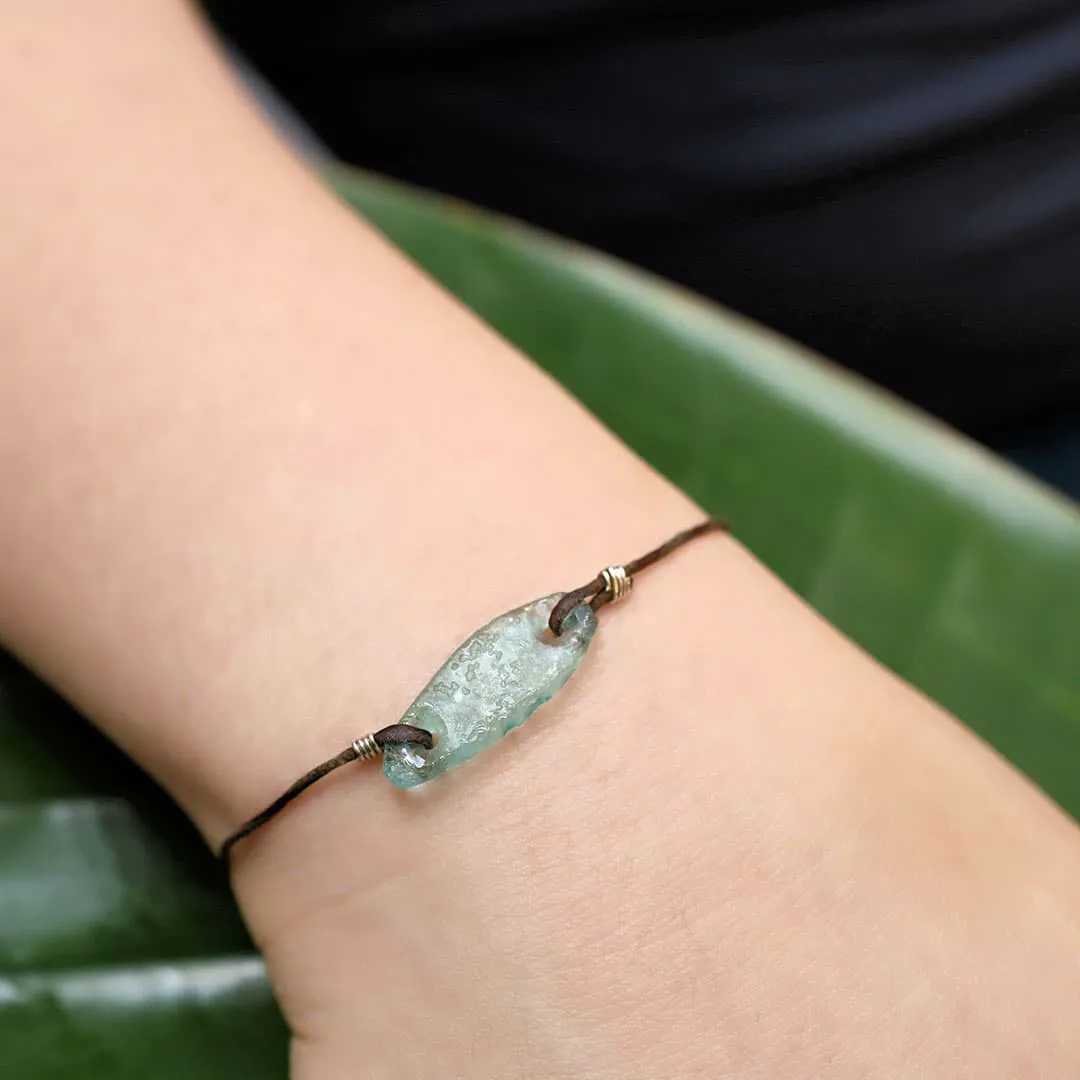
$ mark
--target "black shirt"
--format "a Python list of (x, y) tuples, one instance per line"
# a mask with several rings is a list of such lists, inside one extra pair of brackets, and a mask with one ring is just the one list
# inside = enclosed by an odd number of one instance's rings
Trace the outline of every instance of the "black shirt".
[(1080, 409), (1080, 2), (1061, 0), (852, 0), (848, 2), (687, 3), (676, 0), (337, 0), (212, 0), (214, 18), (341, 158), (531, 220), (669, 276), (805, 342), (980, 435)]

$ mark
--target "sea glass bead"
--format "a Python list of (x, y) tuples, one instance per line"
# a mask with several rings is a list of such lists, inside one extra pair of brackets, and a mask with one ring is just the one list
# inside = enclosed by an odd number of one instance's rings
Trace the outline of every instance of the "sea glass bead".
[(386, 747), (383, 766), (386, 777), (399, 788), (413, 788), (467, 761), (517, 727), (562, 688), (579, 665), (597, 629), (597, 618), (589, 605), (578, 606), (568, 616), (558, 637), (551, 635), (546, 626), (551, 610), (562, 594), (553, 594), (501, 615), (469, 637), (439, 669), (400, 720), (428, 730), (435, 736), (435, 747), (428, 751), (414, 745)]

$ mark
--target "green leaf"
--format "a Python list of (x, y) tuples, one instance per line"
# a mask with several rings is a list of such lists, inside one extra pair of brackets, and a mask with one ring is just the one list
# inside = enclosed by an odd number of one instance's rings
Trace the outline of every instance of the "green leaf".
[[(628, 443), (709, 509), (730, 519), (742, 540), (839, 627), (987, 737), (1074, 814), (1080, 815), (1080, 521), (1075, 507), (847, 374), (712, 306), (603, 258), (462, 206), (344, 170), (333, 177), (341, 193), (436, 277), (567, 386)], [(163, 795), (85, 723), (14, 662), (0, 657), (0, 1076), (14, 1080), (284, 1077), (287, 1035), (219, 871), (193, 831)]]

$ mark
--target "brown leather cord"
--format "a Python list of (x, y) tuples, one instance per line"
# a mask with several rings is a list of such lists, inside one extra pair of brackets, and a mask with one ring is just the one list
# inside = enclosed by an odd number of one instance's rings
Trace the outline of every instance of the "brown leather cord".
[[(603, 571), (588, 583), (563, 595), (552, 610), (549, 619), (549, 627), (556, 636), (561, 633), (563, 622), (573, 609), (583, 603), (588, 602), (594, 611), (612, 600), (612, 595), (608, 589)], [(709, 532), (728, 532), (728, 524), (720, 519), (708, 519), (681, 532), (663, 544), (642, 556), (625, 564), (623, 568), (628, 576), (632, 576), (660, 561), (690, 541)]]
[[(220, 858), (227, 860), (232, 847), (274, 817), (306, 790), (333, 771), (357, 759), (360, 755), (353, 744), (337, 755), (318, 765), (297, 780), (273, 802), (226, 838), (219, 852)], [(430, 750), (434, 744), (432, 733), (424, 729), (408, 724), (394, 724), (381, 729), (371, 737), (379, 749), (394, 745), (413, 744)]]
[[(229, 836), (222, 844), (219, 856), (227, 862), (231, 850), (236, 844), (273, 818), (306, 790), (333, 771), (361, 757), (373, 756), (372, 751), (390, 746), (411, 744), (430, 749), (435, 745), (432, 732), (409, 724), (395, 724), (384, 728), (350, 746), (336, 756), (316, 766), (292, 784), (282, 795)], [(549, 627), (556, 636), (560, 635), (565, 619), (576, 606), (588, 602), (594, 611), (614, 599), (608, 577), (602, 572), (588, 583), (563, 595), (553, 608), (549, 618)], [(726, 523), (718, 519), (710, 519), (679, 533), (663, 544), (642, 556), (625, 564), (621, 569), (629, 577), (655, 564), (692, 540), (706, 533), (728, 531)], [(366, 742), (367, 752), (363, 754), (357, 748), (358, 743), (363, 749)]]

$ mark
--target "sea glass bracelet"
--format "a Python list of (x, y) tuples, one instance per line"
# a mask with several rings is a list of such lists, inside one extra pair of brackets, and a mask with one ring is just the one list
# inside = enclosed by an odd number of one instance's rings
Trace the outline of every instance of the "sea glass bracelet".
[(577, 669), (598, 627), (597, 610), (630, 594), (634, 575), (702, 534), (727, 529), (723, 521), (709, 519), (674, 536), (664, 544), (627, 564), (607, 567), (587, 584), (565, 593), (552, 594), (505, 613), (475, 632), (450, 655), (398, 722), (353, 741), (344, 751), (303, 775), (276, 800), (230, 835), (221, 846), (221, 857), (227, 857), (232, 847), (280, 812), (299, 795), (334, 770), (353, 761), (383, 757), (383, 773), (397, 788), (414, 788), (459, 765), (501, 740), (560, 690)]

